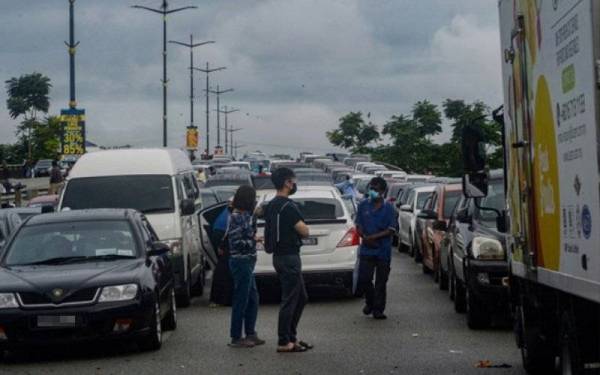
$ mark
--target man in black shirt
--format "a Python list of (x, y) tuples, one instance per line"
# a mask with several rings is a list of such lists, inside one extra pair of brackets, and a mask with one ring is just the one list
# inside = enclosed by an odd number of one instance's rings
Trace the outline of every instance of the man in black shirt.
[(279, 168), (270, 175), (277, 192), (277, 196), (266, 206), (264, 214), (265, 220), (265, 233), (274, 233), (273, 250), (273, 264), (281, 284), (281, 301), (278, 328), (278, 346), (277, 351), (284, 353), (303, 352), (313, 346), (297, 339), (297, 326), (308, 298), (303, 279), (300, 255), (301, 239), (309, 236), (309, 230), (302, 216), (295, 203), (287, 197), (297, 192), (296, 177), (293, 171), (287, 168)]

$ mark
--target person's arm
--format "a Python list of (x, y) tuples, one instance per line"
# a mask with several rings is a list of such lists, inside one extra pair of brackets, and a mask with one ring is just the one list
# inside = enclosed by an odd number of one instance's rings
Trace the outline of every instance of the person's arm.
[(305, 223), (304, 221), (300, 220), (294, 226), (295, 229), (298, 234), (303, 238), (307, 238), (309, 235), (309, 228)]
[(309, 237), (309, 228), (304, 221), (304, 219), (295, 204), (291, 202), (284, 210), (286, 212), (281, 214), (290, 215), (290, 222), (293, 223), (294, 228), (300, 237), (305, 238)]
[(393, 211), (387, 206), (383, 208), (386, 209), (385, 222), (385, 229), (377, 233), (368, 236), (368, 239), (375, 241), (384, 238), (392, 236), (396, 231), (395, 215)]

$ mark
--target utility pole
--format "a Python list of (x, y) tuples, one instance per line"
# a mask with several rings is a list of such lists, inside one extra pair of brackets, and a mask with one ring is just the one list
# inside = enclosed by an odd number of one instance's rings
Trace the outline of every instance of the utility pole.
[(77, 42), (74, 41), (75, 37), (74, 24), (74, 6), (75, 0), (69, 0), (69, 43), (65, 42), (68, 48), (69, 53), (70, 77), (70, 93), (69, 108), (74, 109), (77, 107), (75, 85), (75, 58), (76, 48), (79, 44), (79, 41)]
[(209, 133), (210, 135), (209, 119), (210, 115), (209, 102), (209, 97), (210, 93), (209, 86), (209, 75), (210, 73), (226, 69), (226, 67), (222, 67), (210, 69), (207, 61), (206, 65), (206, 69), (194, 68), (196, 70), (206, 73), (206, 90), (205, 88), (206, 96), (206, 148), (205, 152), (207, 159), (210, 154), (210, 140)]
[(219, 112), (220, 106), (220, 95), (226, 93), (234, 91), (233, 89), (220, 90), (219, 85), (217, 85), (217, 90), (210, 90), (210, 92), (216, 95), (217, 99), (217, 146), (220, 146), (220, 110)]
[(233, 142), (234, 136), (233, 138), (234, 133), (239, 131), (244, 129), (242, 128), (235, 128), (237, 129), (232, 128), (230, 130), (229, 128), (230, 138), (230, 148), (233, 153), (234, 147), (234, 140)]
[(234, 158), (238, 159), (237, 158), (237, 150), (241, 148), (246, 147), (246, 145), (239, 145), (236, 143), (235, 142), (235, 146), (232, 146), (235, 152), (235, 154)]
[[(228, 106), (223, 106), (224, 110), (219, 110), (219, 112), (224, 114), (225, 116), (225, 126), (223, 130), (224, 130), (225, 134), (225, 154), (227, 154), (228, 153), (228, 114), (240, 111), (237, 109), (232, 108), (228, 110)], [(233, 152), (233, 150), (229, 150), (229, 151)]]
[[(188, 129), (196, 130), (197, 128), (194, 124), (194, 67), (194, 60), (193, 49), (203, 45), (216, 43), (213, 41), (209, 41), (198, 43), (193, 43), (193, 36), (194, 35), (190, 34), (190, 42), (186, 43), (177, 41), (169, 41), (169, 43), (177, 44), (186, 47), (190, 48), (190, 68), (189, 66), (190, 74), (190, 124)], [(194, 155), (194, 150), (189, 149), (192, 160)], [(197, 132), (194, 133), (197, 135)]]
[(187, 6), (174, 9), (169, 9), (167, 0), (163, 0), (161, 7), (157, 9), (139, 5), (133, 5), (132, 8), (148, 10), (149, 11), (163, 15), (163, 77), (162, 81), (163, 85), (163, 147), (167, 147), (167, 86), (168, 82), (167, 71), (167, 15), (189, 9), (196, 9), (196, 6)]

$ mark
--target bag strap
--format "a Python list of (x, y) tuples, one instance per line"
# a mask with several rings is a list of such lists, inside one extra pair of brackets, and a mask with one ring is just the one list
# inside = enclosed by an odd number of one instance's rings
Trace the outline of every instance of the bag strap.
[(279, 243), (280, 239), (280, 216), (282, 212), (285, 208), (290, 202), (291, 201), (287, 201), (279, 210), (277, 214), (277, 238), (276, 243)]

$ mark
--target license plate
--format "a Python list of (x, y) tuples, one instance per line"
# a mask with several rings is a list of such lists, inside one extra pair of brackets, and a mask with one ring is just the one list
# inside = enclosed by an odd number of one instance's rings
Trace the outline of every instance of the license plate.
[(54, 315), (50, 316), (37, 316), (37, 326), (41, 328), (58, 327), (75, 327), (77, 322), (76, 315)]
[(310, 237), (312, 238), (308, 238), (302, 239), (302, 241), (303, 245), (308, 246), (314, 246), (318, 244), (318, 239), (314, 237)]

